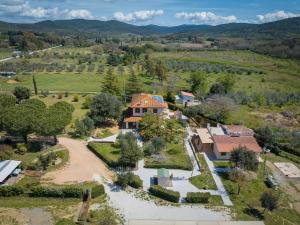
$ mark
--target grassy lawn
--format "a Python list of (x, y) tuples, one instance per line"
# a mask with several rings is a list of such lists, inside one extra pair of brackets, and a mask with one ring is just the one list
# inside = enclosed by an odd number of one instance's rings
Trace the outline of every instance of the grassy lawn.
[(212, 175), (205, 160), (203, 155), (198, 153), (197, 156), (199, 160), (201, 167), (201, 175), (195, 176), (190, 178), (189, 181), (196, 187), (200, 189), (211, 189), (216, 190), (217, 188), (212, 176)]
[(164, 156), (165, 158), (164, 160), (160, 160), (160, 161), (153, 159), (151, 156), (145, 157), (145, 167), (148, 168), (160, 168), (177, 169), (192, 170), (192, 165), (189, 156), (187, 155), (183, 140), (180, 140), (179, 143), (167, 143), (166, 147), (160, 154)]
[(117, 144), (107, 143), (89, 143), (88, 147), (93, 152), (100, 158), (106, 162), (109, 166), (117, 166), (120, 156), (120, 148)]
[[(221, 178), (224, 185), (226, 189), (229, 193), (231, 199), (233, 203), (232, 209), (234, 218), (238, 220), (254, 220), (258, 218), (264, 218), (264, 215), (262, 214), (263, 210), (261, 207), (259, 199), (262, 193), (266, 191), (272, 190), (266, 186), (265, 182), (265, 178), (263, 174), (263, 166), (260, 164), (256, 179), (247, 180), (243, 185), (241, 189), (240, 195), (237, 195), (237, 185), (233, 182), (228, 179), (228, 175), (225, 173), (220, 173)], [(278, 194), (280, 197), (279, 205), (278, 209), (271, 213), (267, 212), (265, 215), (265, 225), (283, 224), (282, 220), (286, 220), (292, 222), (299, 221), (300, 216), (294, 210), (290, 209), (287, 196), (280, 190), (277, 190)], [(250, 210), (251, 207), (254, 210)], [(281, 221), (279, 224), (278, 221)]]
[(113, 134), (110, 130), (106, 128), (106, 129), (101, 130), (97, 135), (98, 138), (105, 138), (113, 135)]
[(214, 166), (217, 167), (222, 168), (226, 168), (231, 167), (231, 162), (229, 161), (220, 161), (217, 160), (213, 161)]

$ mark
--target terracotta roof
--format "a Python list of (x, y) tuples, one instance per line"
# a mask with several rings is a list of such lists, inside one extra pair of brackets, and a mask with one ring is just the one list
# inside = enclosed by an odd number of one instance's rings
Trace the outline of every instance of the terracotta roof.
[[(168, 108), (168, 107), (167, 103), (164, 102), (162, 97), (158, 95), (154, 95), (142, 93), (140, 94), (136, 94), (132, 96), (131, 107), (134, 108)], [(161, 101), (157, 100), (159, 99), (163, 100)]]
[(184, 96), (195, 97), (192, 93), (183, 91), (179, 92), (182, 93), (180, 94)]
[(254, 137), (250, 136), (230, 137), (232, 136), (222, 135), (214, 135), (213, 138), (215, 144), (219, 152), (229, 152), (233, 151), (233, 149), (241, 146), (246, 148), (257, 153), (262, 152), (262, 150), (260, 146), (257, 143)]
[(253, 130), (242, 125), (223, 125), (223, 127), (226, 131), (228, 134), (233, 135), (235, 134), (243, 136), (252, 136), (254, 135), (254, 131)]
[(142, 117), (128, 117), (124, 119), (124, 122), (138, 122), (142, 120)]
[(197, 133), (200, 139), (203, 144), (208, 143), (213, 143), (212, 137), (209, 132), (207, 128), (199, 128), (201, 129), (197, 129)]

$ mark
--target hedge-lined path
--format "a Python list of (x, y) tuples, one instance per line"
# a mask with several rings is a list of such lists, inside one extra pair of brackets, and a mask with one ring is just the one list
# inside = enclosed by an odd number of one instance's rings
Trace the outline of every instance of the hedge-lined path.
[(97, 177), (104, 177), (106, 180), (111, 181), (114, 173), (108, 169), (104, 162), (96, 156), (86, 147), (86, 143), (84, 141), (71, 139), (72, 138), (61, 137), (59, 139), (59, 143), (66, 148), (69, 152), (69, 160), (66, 165), (66, 166), (62, 168), (48, 173), (43, 176), (44, 180), (58, 184), (71, 183), (75, 183), (87, 181), (93, 181)]

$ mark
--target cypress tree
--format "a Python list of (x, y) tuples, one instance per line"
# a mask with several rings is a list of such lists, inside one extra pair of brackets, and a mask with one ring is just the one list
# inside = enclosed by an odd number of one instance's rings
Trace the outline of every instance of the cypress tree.
[(39, 94), (38, 93), (37, 86), (34, 74), (33, 76), (33, 82), (35, 95)]
[(117, 96), (120, 95), (120, 91), (119, 82), (117, 77), (115, 73), (114, 72), (112, 67), (110, 67), (104, 78), (104, 80), (102, 88), (102, 92), (105, 93), (109, 93), (109, 94)]

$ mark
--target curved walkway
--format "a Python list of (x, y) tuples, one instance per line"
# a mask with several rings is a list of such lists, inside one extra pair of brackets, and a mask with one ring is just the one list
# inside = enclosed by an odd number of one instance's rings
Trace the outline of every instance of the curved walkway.
[(88, 149), (84, 141), (76, 140), (70, 138), (60, 137), (58, 143), (62, 145), (69, 150), (69, 160), (66, 166), (58, 170), (47, 173), (42, 179), (58, 184), (71, 183), (76, 182), (93, 181), (97, 177), (104, 177), (106, 180), (111, 181), (114, 173), (110, 171), (106, 166), (104, 162), (103, 162)]

